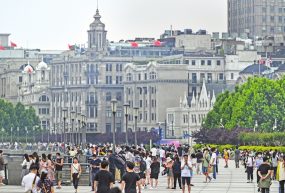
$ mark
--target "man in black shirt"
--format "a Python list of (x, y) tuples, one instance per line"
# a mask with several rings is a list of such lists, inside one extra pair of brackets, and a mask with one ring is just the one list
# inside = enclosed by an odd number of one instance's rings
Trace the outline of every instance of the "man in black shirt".
[(203, 154), (200, 149), (199, 151), (198, 149), (198, 151), (195, 156), (196, 156), (197, 161), (196, 170), (197, 175), (198, 174), (202, 174), (202, 166), (203, 158)]
[(273, 174), (273, 169), (270, 164), (269, 161), (269, 159), (265, 156), (263, 159), (263, 163), (259, 166), (258, 170), (258, 174), (260, 178), (260, 180), (258, 184), (258, 186), (261, 190), (262, 193), (269, 193), (270, 189), (271, 181)]
[(63, 162), (63, 158), (61, 158), (60, 153), (56, 153), (55, 168), (56, 179), (58, 186), (55, 188), (60, 189), (61, 189), (61, 185), (62, 177), (63, 173), (62, 175)]
[(95, 179), (94, 187), (95, 193), (109, 193), (110, 189), (112, 188), (115, 181), (115, 180), (112, 174), (107, 170), (109, 163), (106, 161), (102, 161), (101, 163), (101, 167), (100, 171), (96, 174)]
[(111, 149), (110, 151), (109, 149), (108, 154), (109, 168), (109, 170), (115, 179), (115, 173), (116, 165), (115, 167), (116, 158)]
[(138, 186), (138, 193), (141, 193), (140, 180), (139, 176), (134, 171), (134, 164), (131, 162), (127, 162), (127, 173), (123, 175), (121, 186), (121, 190), (125, 190), (125, 193), (137, 193), (136, 187)]

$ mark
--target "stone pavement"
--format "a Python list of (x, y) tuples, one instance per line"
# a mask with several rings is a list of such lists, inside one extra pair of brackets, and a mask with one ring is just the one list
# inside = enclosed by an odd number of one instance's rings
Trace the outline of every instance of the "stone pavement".
[[(214, 180), (210, 183), (203, 183), (204, 179), (203, 175), (195, 175), (192, 182), (195, 185), (192, 188), (191, 193), (257, 193), (256, 176), (254, 174), (254, 183), (246, 184), (246, 174), (243, 167), (239, 169), (235, 169), (233, 161), (230, 162), (229, 168), (224, 168), (223, 165), (224, 164), (222, 160), (220, 160), (219, 173), (216, 180)], [(166, 177), (160, 177), (159, 182), (159, 186), (157, 190), (149, 190), (149, 189), (141, 191), (144, 193), (157, 193), (161, 192), (162, 193), (167, 192), (171, 193), (182, 192), (180, 189), (170, 190), (166, 189)], [(22, 193), (23, 191), (22, 187), (18, 186), (0, 186), (0, 193)], [(73, 188), (71, 186), (67, 187), (63, 187), (63, 189), (54, 191), (57, 193), (70, 193), (74, 192)], [(278, 182), (273, 182), (270, 193), (278, 193)], [(90, 193), (91, 187), (79, 187), (79, 193)]]

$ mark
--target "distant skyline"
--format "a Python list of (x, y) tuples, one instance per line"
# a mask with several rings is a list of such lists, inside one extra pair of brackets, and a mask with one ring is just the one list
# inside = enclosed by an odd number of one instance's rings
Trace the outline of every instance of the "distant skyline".
[[(202, 29), (206, 29), (209, 33), (214, 32), (223, 32), (227, 31), (227, 0), (127, 0), (99, 0), (99, 10), (102, 17), (101, 20), (106, 26), (108, 40), (115, 41), (130, 39), (137, 37), (152, 37), (157, 38), (167, 29), (172, 25), (173, 29), (183, 30), (189, 28), (195, 31)], [(57, 49), (64, 50), (68, 49), (67, 45), (77, 43), (83, 44), (87, 42), (87, 31), (96, 11), (97, 5), (96, 0), (84, 0), (80, 1), (76, 0), (10, 0), (1, 2), (0, 21), (0, 33), (11, 33), (10, 40), (17, 43), (18, 47), (48, 49)]]

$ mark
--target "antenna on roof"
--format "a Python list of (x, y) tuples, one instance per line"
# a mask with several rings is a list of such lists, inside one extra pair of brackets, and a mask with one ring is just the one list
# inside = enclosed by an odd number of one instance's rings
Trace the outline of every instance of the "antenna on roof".
[(98, 0), (97, 1), (97, 11), (98, 9)]

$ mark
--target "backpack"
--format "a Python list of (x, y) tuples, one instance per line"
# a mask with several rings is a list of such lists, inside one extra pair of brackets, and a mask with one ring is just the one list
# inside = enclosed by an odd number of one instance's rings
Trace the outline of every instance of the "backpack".
[(145, 160), (144, 161), (142, 157), (140, 163), (140, 171), (142, 172), (146, 171), (147, 168)]
[(134, 168), (134, 172), (136, 173), (140, 173), (141, 171), (140, 167), (141, 168), (140, 164), (141, 166), (141, 158), (138, 156), (137, 155), (134, 159), (134, 166), (135, 164)]

